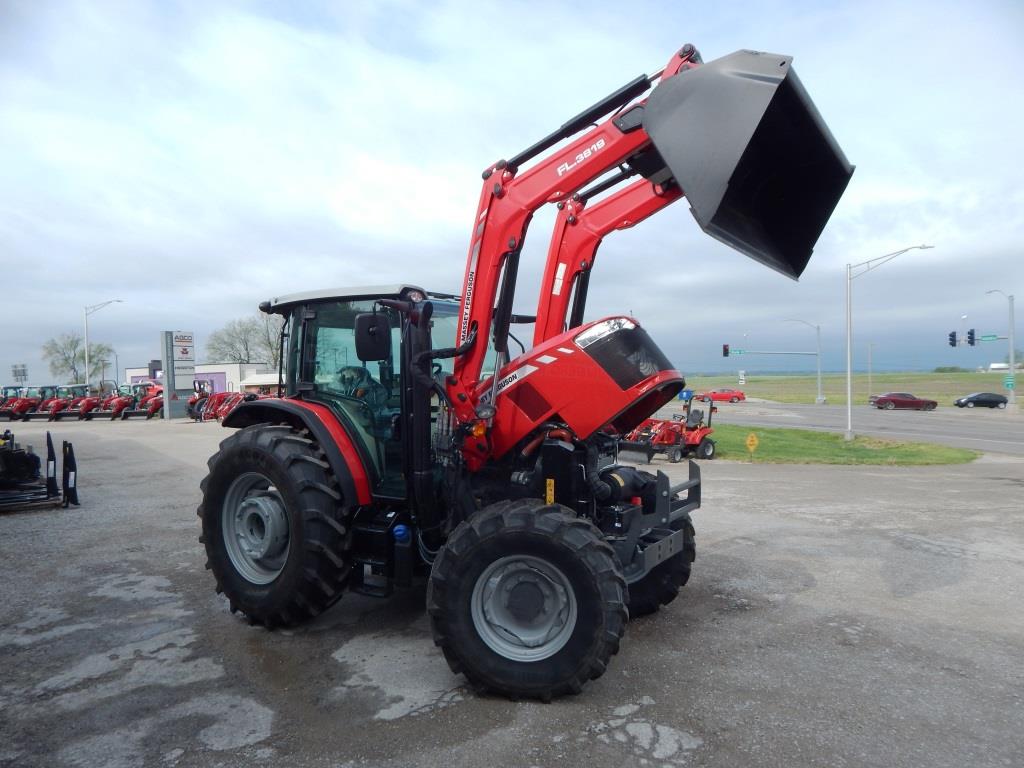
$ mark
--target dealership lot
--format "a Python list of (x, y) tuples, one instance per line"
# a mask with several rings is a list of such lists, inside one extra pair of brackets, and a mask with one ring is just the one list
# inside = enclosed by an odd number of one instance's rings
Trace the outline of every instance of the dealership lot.
[[(204, 567), (195, 511), (206, 460), (227, 432), (215, 424), (139, 422), (15, 424), (18, 441), (41, 446), (48, 425), (57, 439), (73, 440), (79, 463), (81, 508), (0, 516), (3, 610), (0, 625), (0, 766), (260, 766), (425, 766), (678, 765), (1009, 766), (1024, 752), (1020, 715), (1024, 707), (1024, 457), (991, 453), (969, 465), (925, 468), (768, 466), (719, 461), (704, 462), (704, 508), (695, 515), (699, 553), (690, 585), (662, 613), (632, 623), (607, 673), (576, 696), (547, 705), (476, 696), (452, 675), (430, 639), (420, 588), (383, 602), (351, 594), (309, 627), (270, 633), (230, 614)], [(685, 465), (655, 464), (681, 479)]]

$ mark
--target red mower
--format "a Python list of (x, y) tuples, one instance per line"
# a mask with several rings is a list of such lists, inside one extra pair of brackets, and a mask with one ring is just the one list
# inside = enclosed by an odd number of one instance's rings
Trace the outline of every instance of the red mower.
[(693, 407), (688, 403), (685, 413), (674, 415), (671, 420), (647, 419), (620, 441), (620, 459), (627, 453), (639, 455), (649, 464), (655, 454), (664, 454), (670, 463), (678, 463), (685, 457), (692, 455), (701, 459), (712, 459), (716, 452), (716, 446), (710, 435), (714, 432), (710, 425), (712, 414), (717, 413), (717, 407), (711, 405), (706, 423), (703, 409)]

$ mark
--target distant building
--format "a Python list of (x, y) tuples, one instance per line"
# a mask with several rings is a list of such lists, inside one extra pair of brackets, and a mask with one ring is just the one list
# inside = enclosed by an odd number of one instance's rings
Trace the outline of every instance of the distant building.
[[(208, 389), (213, 392), (232, 391), (242, 391), (246, 389), (242, 382), (253, 376), (261, 374), (272, 374), (273, 384), (276, 388), (277, 374), (269, 365), (262, 363), (231, 363), (218, 363), (196, 364), (193, 380), (198, 381), (205, 381)], [(152, 372), (147, 366), (138, 368), (126, 368), (125, 373), (128, 384), (153, 378), (160, 380), (163, 371)], [(191, 388), (192, 382), (180, 382), (176, 385), (183, 390)]]
[(990, 372), (1005, 371), (1009, 371), (1009, 365), (1006, 363), (991, 363), (988, 369)]

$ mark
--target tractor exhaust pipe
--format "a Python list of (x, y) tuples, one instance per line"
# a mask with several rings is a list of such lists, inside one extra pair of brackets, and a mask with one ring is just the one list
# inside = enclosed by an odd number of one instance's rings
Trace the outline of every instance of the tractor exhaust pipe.
[(817, 240), (851, 178), (854, 169), (831, 134), (791, 66), (793, 57), (743, 50), (665, 79), (654, 88), (643, 110), (643, 127), (676, 182), (684, 191), (697, 222), (706, 233), (750, 257), (796, 280), (803, 273)]

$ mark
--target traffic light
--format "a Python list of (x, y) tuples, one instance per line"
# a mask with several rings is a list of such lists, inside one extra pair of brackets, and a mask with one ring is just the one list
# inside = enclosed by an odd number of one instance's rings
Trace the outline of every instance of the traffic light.
[(948, 335), (948, 345), (955, 348), (957, 345), (957, 334), (955, 331), (951, 331)]
[(730, 349), (729, 344), (723, 344), (722, 347), (722, 356), (725, 357), (729, 357), (730, 351)]
[(967, 343), (971, 346), (975, 346), (976, 338), (975, 329), (972, 328), (967, 331)]

